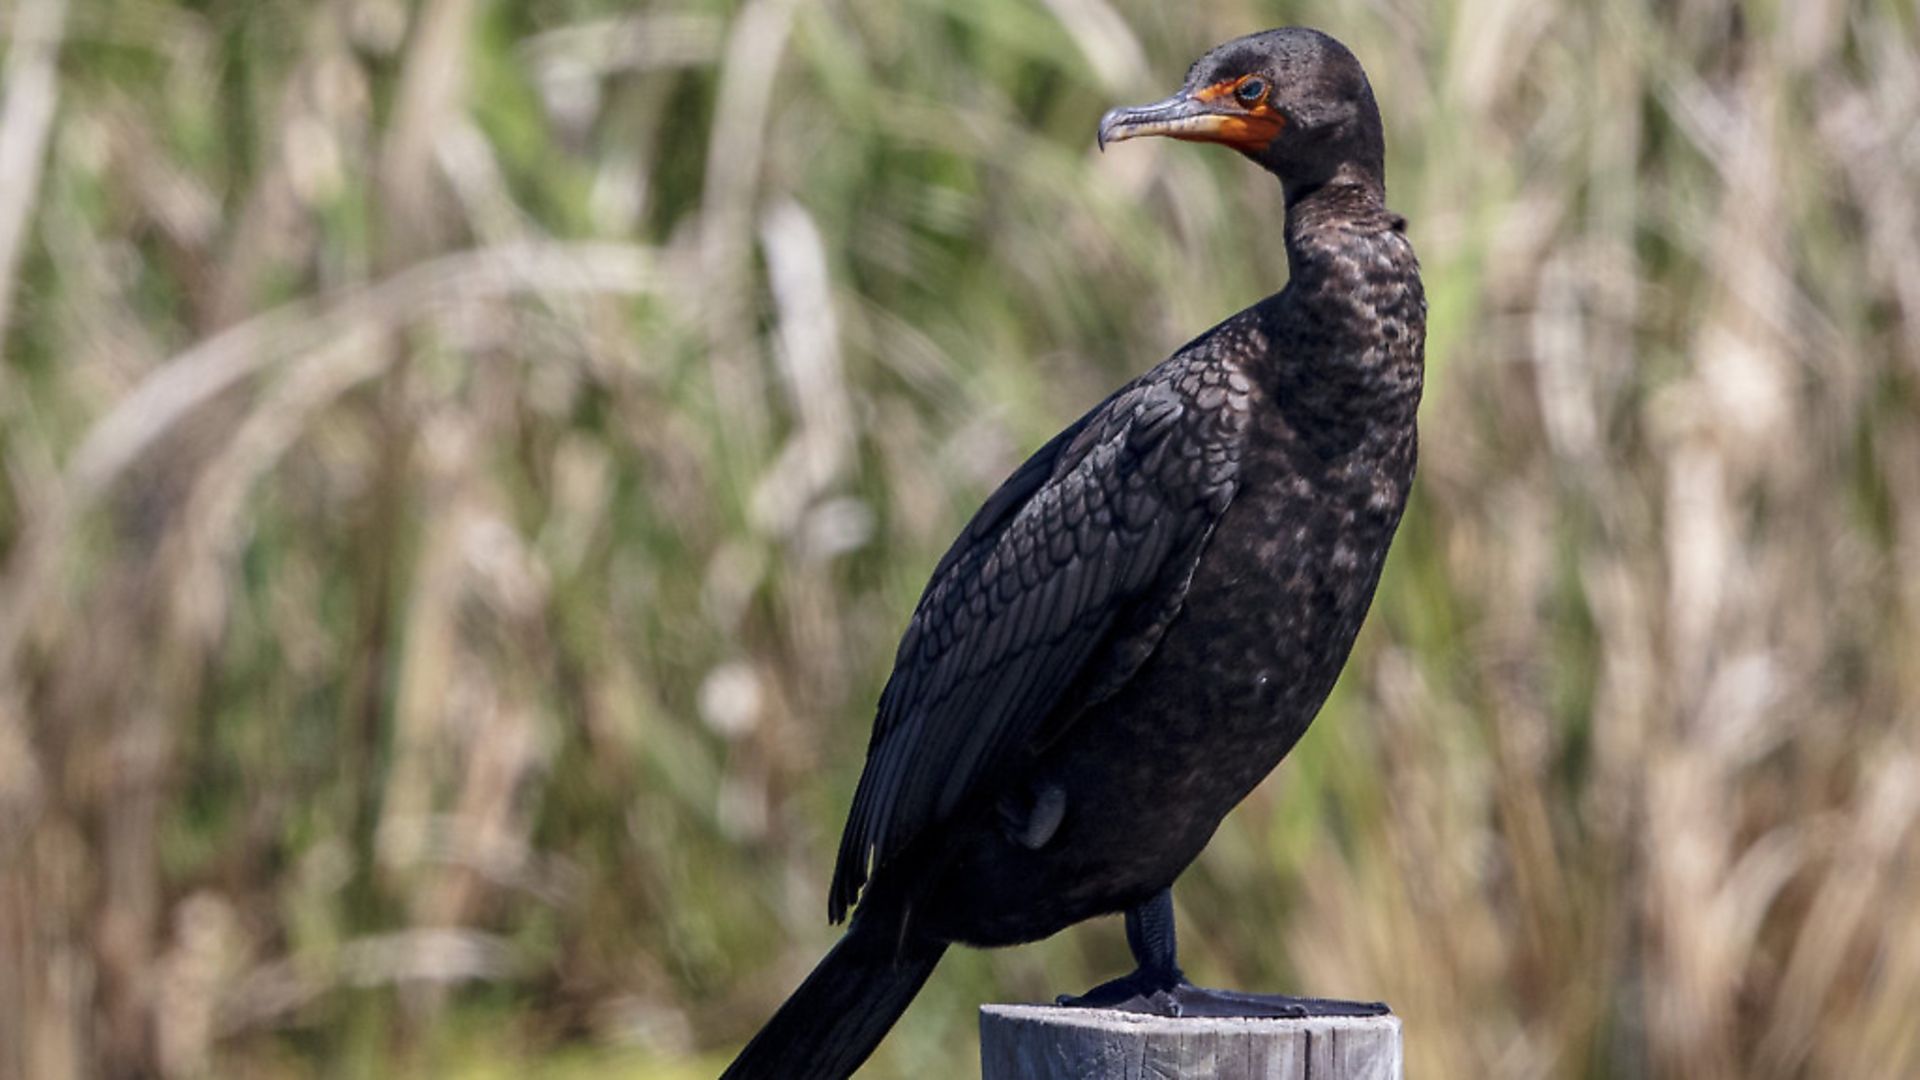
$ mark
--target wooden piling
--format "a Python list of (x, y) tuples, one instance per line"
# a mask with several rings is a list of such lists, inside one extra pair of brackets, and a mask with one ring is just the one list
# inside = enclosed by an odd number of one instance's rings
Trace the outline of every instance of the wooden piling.
[(1170, 1018), (1101, 1010), (1039, 1006), (989, 1005), (981, 1009), (982, 1080), (1172, 1080), (1403, 1080), (1403, 1057), (1400, 1021), (1392, 1015), (1356, 1018), (1259, 1019)]

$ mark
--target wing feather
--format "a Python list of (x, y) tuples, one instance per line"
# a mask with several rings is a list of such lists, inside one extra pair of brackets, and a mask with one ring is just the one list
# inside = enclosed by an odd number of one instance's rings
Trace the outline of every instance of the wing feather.
[[(1205, 468), (1208, 461), (1237, 461), (1240, 428), (1194, 409), (1175, 381), (1182, 373), (1177, 358), (1110, 397), (1043, 447), (989, 497), (935, 569), (897, 652), (895, 670), (881, 698), (867, 761), (844, 834), (828, 907), (837, 922), (857, 900), (871, 873), (961, 806), (995, 768), (1032, 741), (1129, 613), (1145, 605), (1177, 606), (1204, 542), (1231, 497), (1238, 474)], [(1093, 681), (1110, 690), (1131, 674), (1102, 670)], [(1129, 649), (1138, 664), (1152, 650)]]

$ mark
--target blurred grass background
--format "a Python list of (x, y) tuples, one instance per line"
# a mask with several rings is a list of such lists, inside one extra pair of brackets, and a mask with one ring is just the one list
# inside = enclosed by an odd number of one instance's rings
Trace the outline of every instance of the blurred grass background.
[[(825, 948), (824, 886), (878, 689), (922, 579), (967, 512), (1028, 451), (1117, 383), (1285, 280), (1278, 187), (1227, 152), (1174, 144), (1092, 149), (1101, 110), (1162, 95), (1214, 41), (1283, 22), (1322, 26), (1352, 46), (1372, 73), (1388, 127), (1390, 201), (1410, 217), (1432, 305), (1421, 480), (1362, 644), (1313, 735), (1228, 823), (1178, 891), (1188, 967), (1203, 983), (1388, 998), (1406, 1020), (1412, 1076), (1899, 1077), (1920, 1066), (1920, 17), (1908, 0), (1543, 0), (1155, 4), (1140, 0), (532, 0), (0, 0), (0, 1077), (711, 1076)], [(967, 1076), (977, 1002), (1077, 991), (1127, 964), (1117, 924), (994, 955), (951, 954), (867, 1075)]]

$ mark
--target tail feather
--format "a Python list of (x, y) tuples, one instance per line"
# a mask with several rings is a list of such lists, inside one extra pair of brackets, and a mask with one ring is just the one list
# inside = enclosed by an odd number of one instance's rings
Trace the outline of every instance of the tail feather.
[(912, 937), (897, 941), (892, 926), (856, 918), (849, 930), (722, 1075), (722, 1080), (845, 1080), (866, 1060), (927, 980), (946, 948), (945, 943)]

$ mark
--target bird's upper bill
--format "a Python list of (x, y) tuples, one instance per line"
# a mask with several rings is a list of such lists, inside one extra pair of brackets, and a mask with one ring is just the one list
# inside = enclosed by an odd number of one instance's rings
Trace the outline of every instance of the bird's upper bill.
[(1248, 75), (1192, 90), (1185, 90), (1157, 103), (1109, 110), (1103, 117), (1098, 128), (1098, 143), (1102, 149), (1109, 143), (1145, 136), (1166, 136), (1182, 140), (1219, 143), (1252, 154), (1263, 150), (1278, 136), (1285, 123), (1283, 115), (1268, 102), (1272, 87), (1259, 75)]

